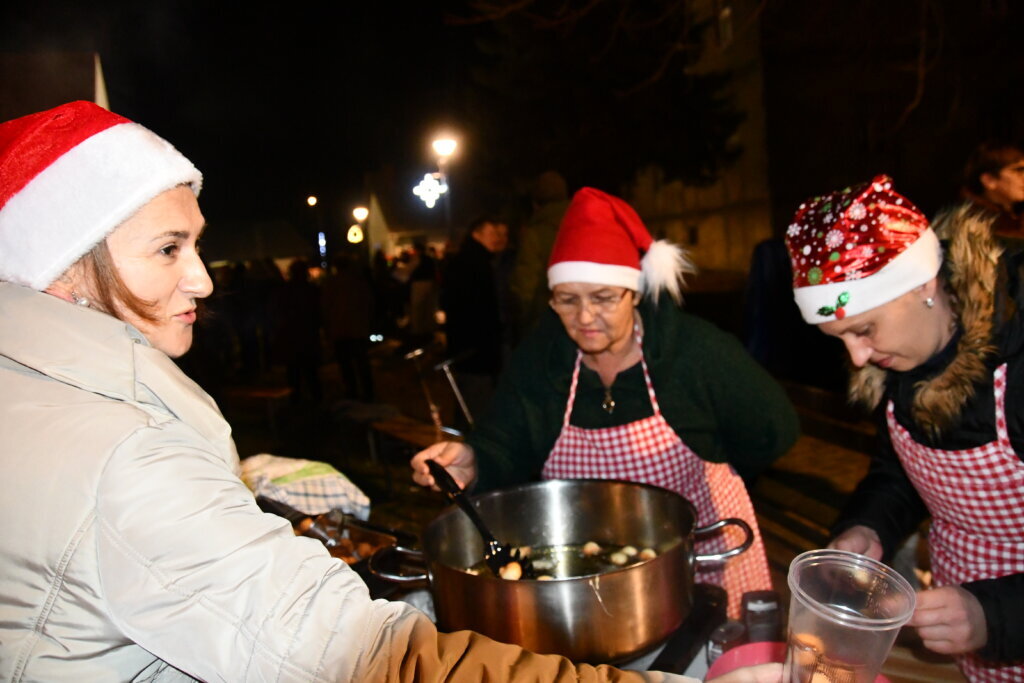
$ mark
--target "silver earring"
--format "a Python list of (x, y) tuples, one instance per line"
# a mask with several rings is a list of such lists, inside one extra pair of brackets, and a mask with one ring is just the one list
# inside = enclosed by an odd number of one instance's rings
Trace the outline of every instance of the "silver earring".
[(933, 308), (935, 304), (935, 300), (931, 297), (929, 297), (924, 300), (925, 305), (929, 308)]
[(77, 305), (85, 307), (88, 307), (90, 303), (88, 299), (80, 296), (74, 291), (72, 291), (71, 294), (72, 301)]

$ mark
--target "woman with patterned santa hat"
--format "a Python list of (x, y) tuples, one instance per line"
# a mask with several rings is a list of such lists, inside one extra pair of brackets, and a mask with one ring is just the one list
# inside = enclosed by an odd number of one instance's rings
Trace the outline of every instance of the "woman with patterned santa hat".
[[(700, 526), (725, 517), (742, 517), (755, 531), (754, 547), (719, 567), (697, 572), (697, 581), (723, 584), (728, 591), (731, 614), (738, 615), (742, 592), (770, 588), (771, 580), (750, 500), (740, 475), (753, 476), (783, 453), (796, 441), (796, 416), (780, 386), (747, 355), (735, 338), (680, 309), (683, 275), (694, 271), (680, 247), (653, 239), (637, 214), (625, 201), (592, 188), (583, 188), (575, 195), (561, 223), (548, 266), (551, 310), (515, 353), (487, 413), (464, 443), (443, 442), (429, 447), (412, 458), (415, 482), (433, 485), (425, 460), (436, 459), (461, 483), (481, 491), (544, 478), (606, 478), (648, 483), (675, 491), (695, 504)], [(732, 543), (718, 536), (697, 542), (698, 553), (718, 552)]]
[(925, 216), (908, 200), (893, 190), (890, 178), (879, 175), (871, 182), (807, 201), (799, 207), (786, 235), (794, 273), (794, 297), (806, 321), (844, 341), (855, 369), (850, 384), (850, 397), (878, 410), (880, 444), (870, 469), (841, 516), (831, 546), (884, 559), (930, 513), (929, 547), (936, 589), (920, 592), (911, 625), (917, 628), (926, 648), (957, 656), (960, 667), (972, 681), (1024, 681), (1024, 439), (1024, 394), (1010, 388), (1024, 386), (1024, 330), (1020, 311), (1022, 275), (1020, 255), (1005, 255), (992, 236), (991, 219), (965, 205), (944, 220), (943, 248)]

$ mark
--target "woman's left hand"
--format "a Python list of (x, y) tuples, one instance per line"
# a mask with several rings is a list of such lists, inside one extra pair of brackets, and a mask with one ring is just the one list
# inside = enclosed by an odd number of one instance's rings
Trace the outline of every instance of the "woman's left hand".
[(943, 654), (962, 654), (977, 650), (987, 642), (987, 626), (982, 606), (973, 594), (959, 586), (947, 586), (918, 592), (915, 612), (907, 624), (916, 627), (925, 647), (935, 652)]

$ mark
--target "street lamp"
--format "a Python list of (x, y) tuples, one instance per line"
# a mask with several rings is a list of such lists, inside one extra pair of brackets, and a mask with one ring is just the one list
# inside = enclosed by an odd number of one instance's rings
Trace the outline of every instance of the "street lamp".
[(317, 203), (318, 199), (315, 195), (311, 195), (307, 197), (307, 203), (310, 207), (314, 207)]
[(443, 166), (454, 153), (458, 145), (455, 139), (447, 137), (436, 138), (432, 143), (432, 147), (434, 151), (438, 156), (439, 166)]
[(369, 214), (369, 210), (363, 206), (358, 206), (353, 209), (352, 214), (357, 222), (349, 227), (346, 237), (349, 243), (357, 244), (363, 241), (365, 235), (365, 231), (363, 225)]

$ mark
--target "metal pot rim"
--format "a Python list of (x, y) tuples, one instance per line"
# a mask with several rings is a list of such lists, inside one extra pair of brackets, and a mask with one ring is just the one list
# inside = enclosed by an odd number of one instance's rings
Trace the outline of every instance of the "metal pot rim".
[[(552, 479), (526, 483), (479, 493), (467, 492), (467, 496), (474, 501), (483, 501), (498, 497), (508, 497), (513, 495), (538, 489), (561, 488), (582, 488), (598, 486), (603, 487), (611, 485), (641, 490), (646, 489), (658, 495), (679, 500), (689, 509), (695, 528), (697, 516), (695, 507), (689, 499), (675, 492), (665, 488), (649, 484), (615, 479), (583, 478)], [(458, 510), (456, 505), (448, 505), (428, 524), (428, 528), (441, 518)]]

